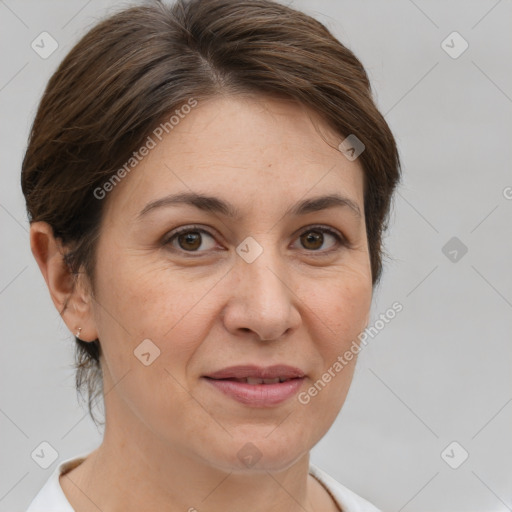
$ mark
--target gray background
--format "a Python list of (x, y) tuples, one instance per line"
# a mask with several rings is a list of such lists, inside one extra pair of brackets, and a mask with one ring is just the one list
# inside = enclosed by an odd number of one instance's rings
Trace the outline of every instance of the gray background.
[[(512, 172), (511, 118), (512, 114), (512, 6), (510, 1), (342, 0), (298, 0), (292, 3), (326, 24), (360, 58), (370, 74), (378, 103), (399, 142), (405, 178), (396, 196), (386, 246), (389, 254), (381, 286), (376, 290), (370, 325), (397, 300), (404, 308), (361, 352), (355, 379), (344, 408), (327, 436), (314, 448), (311, 459), (338, 480), (386, 511), (512, 511), (512, 346), (511, 341), (512, 319)], [(0, 512), (24, 509), (61, 460), (95, 449), (102, 437), (77, 400), (74, 385), (72, 338), (54, 307), (29, 247), (28, 224), (19, 183), (20, 166), (31, 122), (47, 80), (78, 37), (120, 2), (100, 0), (37, 1), (0, 0), (0, 38), (3, 51), (0, 80), (2, 183), (0, 194), (0, 220), (2, 245), (0, 273), (1, 345), (0, 439), (2, 450), (0, 473)], [(59, 458), (47, 469), (40, 468), (30, 456), (43, 440), (55, 447)], [(30, 46), (42, 31), (48, 31), (60, 46), (49, 58), (43, 60)], [(470, 44), (462, 55), (452, 58), (441, 44), (455, 30)], [(453, 55), (462, 48), (462, 40), (450, 37), (444, 45)], [(458, 443), (444, 458), (440, 455), (453, 440)], [(470, 457), (456, 469), (450, 468), (461, 460), (464, 449)], [(458, 246), (443, 248), (453, 236)], [(468, 249), (462, 257), (461, 243)]]

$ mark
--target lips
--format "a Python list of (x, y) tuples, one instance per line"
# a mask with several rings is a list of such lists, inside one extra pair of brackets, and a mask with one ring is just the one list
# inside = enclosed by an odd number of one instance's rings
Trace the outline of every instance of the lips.
[(303, 384), (305, 377), (304, 372), (297, 368), (285, 365), (277, 365), (264, 368), (250, 365), (227, 368), (205, 375), (204, 379), (224, 395), (247, 406), (256, 407), (273, 407), (283, 403), (298, 393)]

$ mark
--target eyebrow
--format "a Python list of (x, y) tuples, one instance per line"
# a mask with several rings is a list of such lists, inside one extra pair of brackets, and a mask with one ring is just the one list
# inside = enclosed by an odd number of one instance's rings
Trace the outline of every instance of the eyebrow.
[[(240, 210), (233, 205), (217, 197), (191, 192), (186, 192), (167, 196), (151, 202), (146, 205), (137, 216), (138, 220), (148, 213), (158, 208), (180, 205), (191, 205), (203, 211), (216, 214), (221, 214), (239, 221), (242, 216)], [(283, 216), (288, 216), (293, 215), (297, 216), (319, 211), (335, 207), (347, 207), (359, 220), (362, 216), (360, 209), (357, 203), (350, 199), (337, 194), (330, 194), (321, 196), (305, 199), (298, 202), (287, 210)]]

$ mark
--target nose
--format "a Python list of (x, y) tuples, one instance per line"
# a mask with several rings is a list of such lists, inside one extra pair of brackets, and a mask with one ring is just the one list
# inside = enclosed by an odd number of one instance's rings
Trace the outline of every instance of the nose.
[(241, 258), (237, 258), (229, 284), (231, 290), (228, 301), (223, 311), (223, 321), (226, 329), (235, 336), (240, 336), (244, 332), (247, 337), (251, 332), (257, 340), (276, 340), (295, 331), (301, 323), (301, 317), (297, 307), (297, 298), (293, 291), (292, 276), (279, 261), (279, 256), (275, 255), (269, 250), (265, 249), (261, 255), (252, 263), (248, 263)]

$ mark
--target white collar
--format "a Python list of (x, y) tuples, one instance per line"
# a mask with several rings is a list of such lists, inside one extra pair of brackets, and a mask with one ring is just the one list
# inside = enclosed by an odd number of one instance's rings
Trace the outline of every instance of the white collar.
[[(62, 461), (55, 469), (44, 485), (30, 504), (26, 512), (74, 512), (60, 485), (59, 478), (60, 475), (69, 471), (81, 463), (90, 453), (81, 453), (83, 454)], [(381, 512), (376, 507), (352, 491), (342, 485), (314, 464), (310, 464), (310, 468), (309, 473), (319, 481), (326, 489), (343, 512)]]

